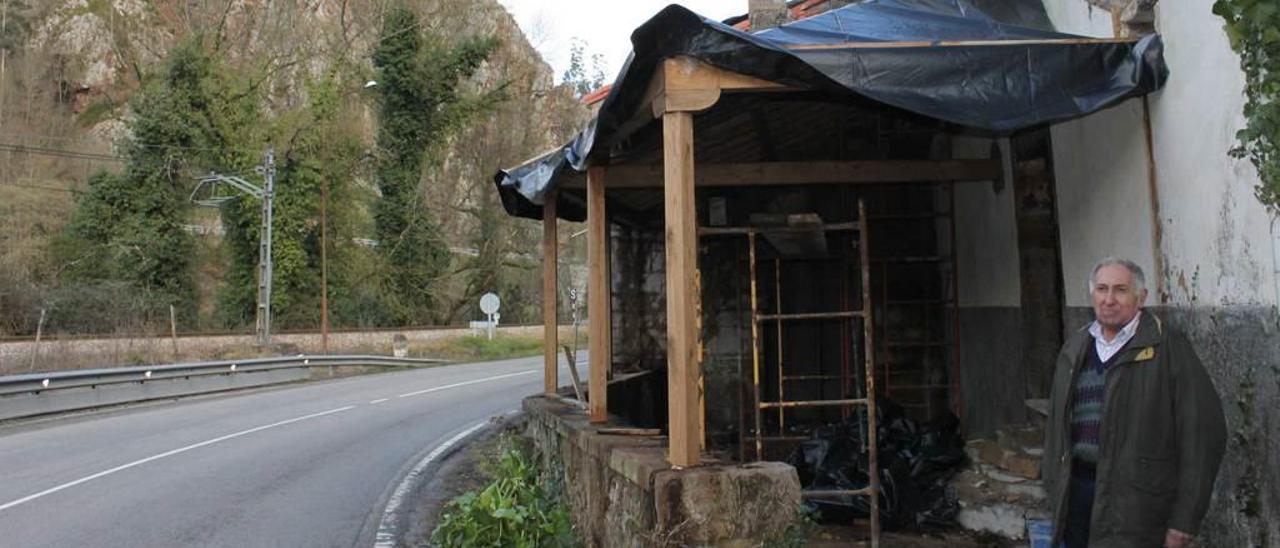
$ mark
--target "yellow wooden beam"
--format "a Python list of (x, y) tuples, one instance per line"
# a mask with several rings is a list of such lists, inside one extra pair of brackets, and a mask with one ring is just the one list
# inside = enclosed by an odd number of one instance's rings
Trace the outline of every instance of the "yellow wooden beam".
[(556, 209), (556, 196), (554, 191), (547, 194), (543, 210), (543, 296), (544, 350), (544, 394), (555, 394), (558, 387), (558, 327), (557, 312), (558, 240)]
[(608, 375), (611, 367), (611, 319), (608, 242), (609, 238), (604, 193), (605, 167), (591, 167), (588, 171), (587, 195), (588, 281), (589, 353), (589, 421), (595, 423), (607, 422)]
[[(702, 187), (781, 185), (904, 183), (959, 181), (982, 181), (999, 180), (1004, 177), (1000, 160), (884, 160), (707, 164), (698, 165), (695, 185)], [(608, 186), (615, 189), (640, 188), (660, 188), (663, 183), (663, 166), (651, 165), (611, 165)], [(579, 184), (566, 184), (566, 188), (582, 188)]]
[(668, 112), (697, 112), (711, 107), (717, 102), (724, 91), (736, 92), (784, 91), (797, 89), (785, 85), (718, 68), (691, 57), (682, 56), (663, 60), (656, 70), (645, 96), (644, 102), (649, 105), (654, 116), (659, 117)]
[(694, 181), (693, 130), (692, 114), (687, 112), (667, 112), (663, 116), (666, 271), (667, 342), (668, 352), (669, 460), (672, 465), (680, 467), (696, 466), (699, 462), (702, 433), (699, 386), (701, 354), (698, 329), (697, 250)]

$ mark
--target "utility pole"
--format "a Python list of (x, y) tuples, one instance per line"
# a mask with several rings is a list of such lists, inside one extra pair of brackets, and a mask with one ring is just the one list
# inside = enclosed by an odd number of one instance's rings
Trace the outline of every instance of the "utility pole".
[(329, 324), (327, 278), (327, 211), (328, 189), (328, 177), (322, 179), (321, 194), (320, 224), (321, 256), (321, 319), (322, 353), (327, 354), (329, 349)]
[(273, 181), (275, 173), (274, 152), (269, 147), (266, 153), (264, 165), (256, 169), (265, 178), (265, 189), (262, 194), (262, 228), (263, 234), (260, 240), (259, 274), (258, 279), (257, 332), (260, 346), (268, 346), (270, 342), (272, 281), (273, 277), (272, 247), (273, 195)]
[[(256, 333), (260, 347), (270, 345), (271, 299), (273, 271), (272, 248), (272, 234), (275, 166), (273, 149), (267, 148), (263, 165), (255, 167), (255, 172), (264, 177), (264, 186), (260, 187), (238, 176), (224, 175), (212, 172), (197, 178), (198, 182), (189, 200), (197, 205), (208, 207), (218, 207), (239, 196), (233, 193), (219, 193), (220, 186), (224, 185), (242, 193), (256, 197), (262, 201), (261, 218), (257, 308), (256, 313)], [(201, 191), (207, 188), (208, 197), (201, 197)]]

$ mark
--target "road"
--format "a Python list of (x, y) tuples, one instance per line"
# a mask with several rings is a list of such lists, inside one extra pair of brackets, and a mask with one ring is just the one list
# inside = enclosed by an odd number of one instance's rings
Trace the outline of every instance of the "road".
[(521, 397), (542, 390), (541, 357), (361, 376), (223, 396), (199, 398), (0, 428), (0, 546), (28, 547), (107, 546), (342, 547), (373, 546), (387, 502), (405, 477), (437, 446), (491, 416), (518, 409)]

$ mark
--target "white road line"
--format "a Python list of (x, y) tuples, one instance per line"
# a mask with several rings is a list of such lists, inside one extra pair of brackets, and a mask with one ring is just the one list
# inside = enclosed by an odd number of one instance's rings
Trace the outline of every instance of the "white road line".
[(388, 401), (388, 399), (384, 398), (383, 399), (379, 399), (373, 400), (368, 403), (371, 405), (373, 405), (381, 403)]
[(460, 441), (489, 423), (488, 418), (456, 434), (436, 447), (414, 466), (397, 487), (389, 498), (378, 527), (374, 544), (374, 548), (391, 548), (397, 545), (397, 529), (396, 518), (405, 497), (416, 484), (418, 478), (433, 461)]
[(105, 476), (157, 460), (172, 456), (192, 450), (272, 428), (346, 411), (356, 406), (347, 406), (339, 408), (294, 418), (230, 434), (151, 456), (103, 471), (0, 505), (0, 512), (25, 503)]
[(397, 397), (402, 398), (413, 396), (449, 389), (474, 384), (507, 378), (522, 375), (539, 373), (543, 372), (539, 369), (537, 370), (525, 371), (514, 373), (495, 376), (446, 385), (428, 389), (402, 394)]

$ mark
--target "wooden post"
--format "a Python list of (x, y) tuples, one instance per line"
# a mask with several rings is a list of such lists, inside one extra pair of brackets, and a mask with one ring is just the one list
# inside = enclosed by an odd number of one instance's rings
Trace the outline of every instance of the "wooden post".
[(46, 309), (41, 307), (40, 316), (38, 321), (37, 330), (32, 350), (30, 361), (29, 372), (34, 370), (37, 362), (44, 324), (46, 316)]
[(607, 401), (607, 384), (609, 371), (611, 367), (611, 334), (608, 238), (608, 229), (604, 185), (605, 171), (604, 167), (593, 167), (588, 170), (587, 204), (588, 210), (587, 226), (588, 255), (589, 377), (589, 418), (591, 423), (602, 423), (607, 421), (608, 410)]
[(176, 313), (174, 305), (170, 304), (169, 307), (170, 314), (171, 336), (172, 347), (173, 353), (173, 357), (176, 363), (178, 356), (178, 348), (176, 334)]
[(558, 243), (556, 205), (557, 196), (553, 190), (546, 195), (543, 211), (543, 295), (544, 349), (544, 394), (555, 394), (558, 386), (558, 360), (557, 277)]
[(697, 238), (695, 212), (693, 133), (693, 116), (691, 112), (669, 112), (663, 113), (663, 129), (667, 313), (668, 375), (670, 449), (669, 460), (672, 465), (681, 467), (696, 466), (699, 462), (699, 451), (702, 439), (699, 408), (700, 352), (697, 311), (699, 295), (696, 290), (697, 264)]

